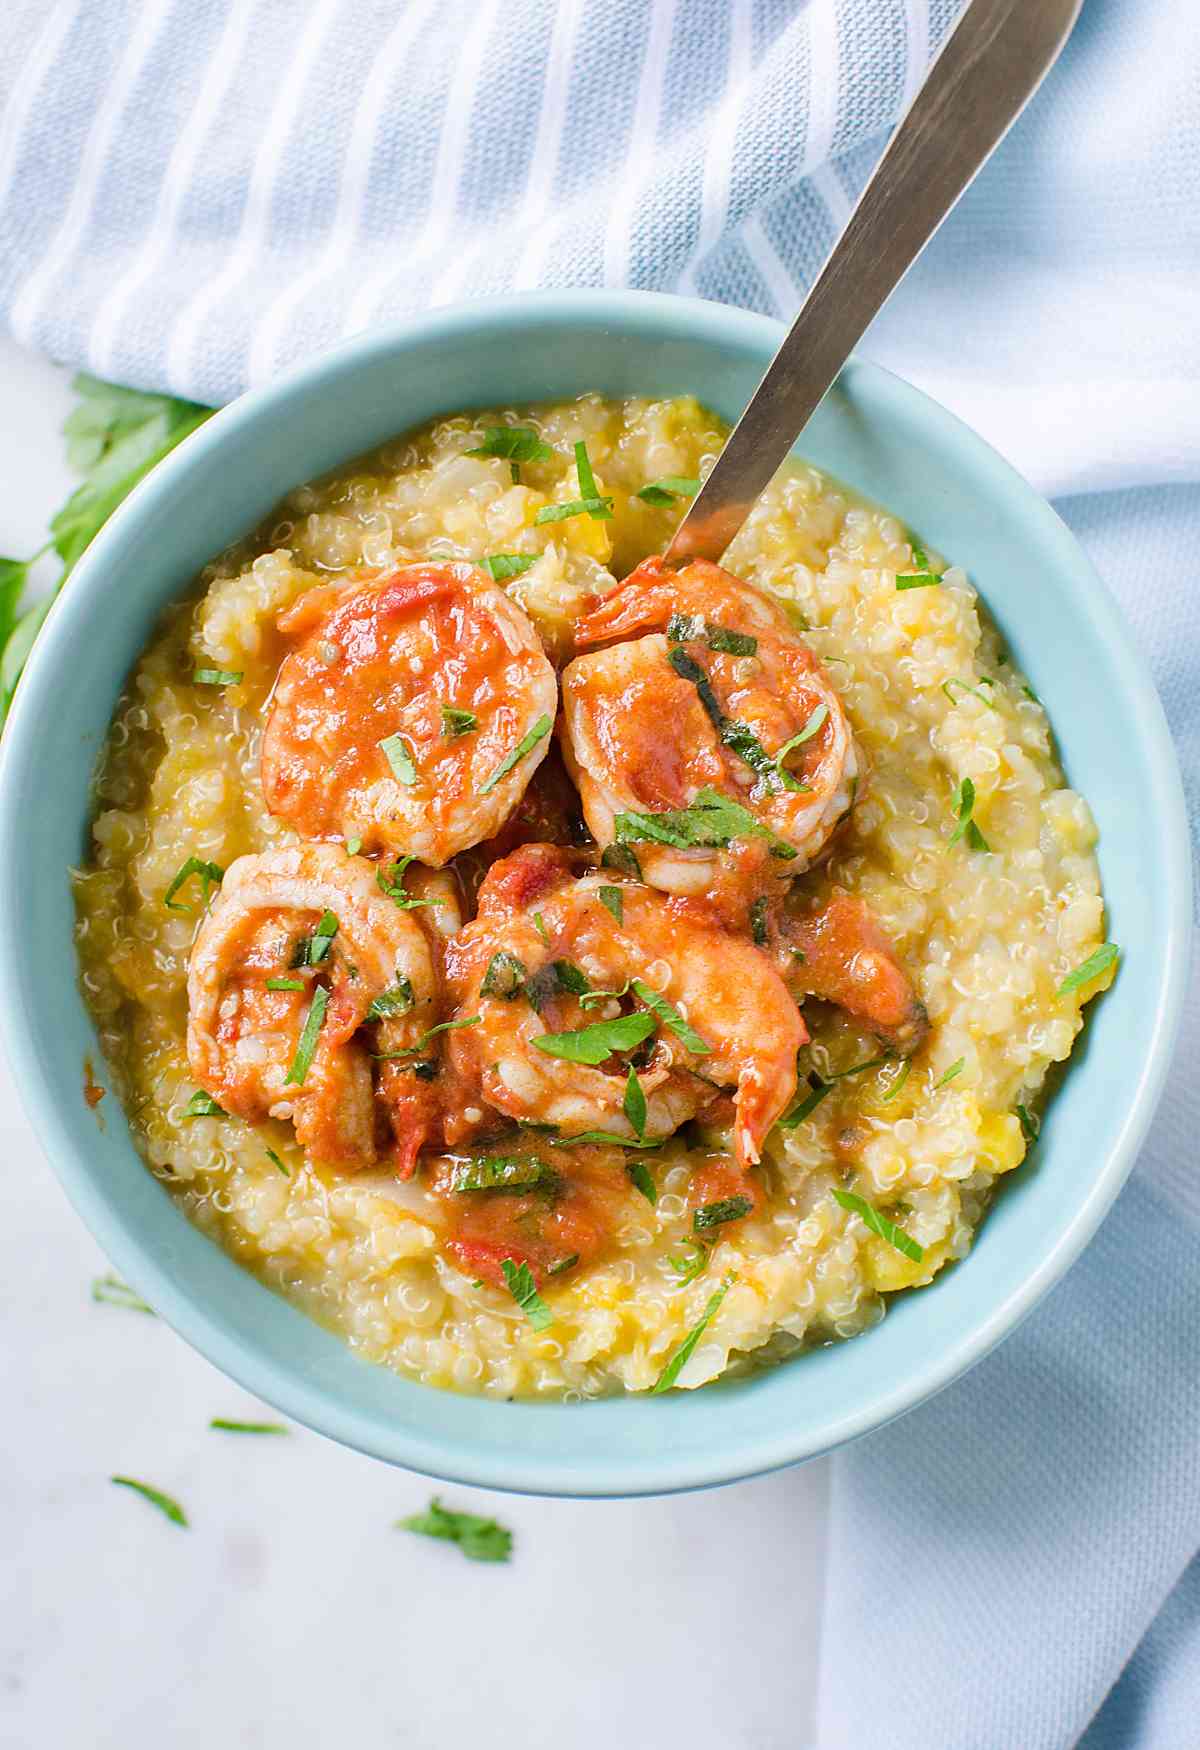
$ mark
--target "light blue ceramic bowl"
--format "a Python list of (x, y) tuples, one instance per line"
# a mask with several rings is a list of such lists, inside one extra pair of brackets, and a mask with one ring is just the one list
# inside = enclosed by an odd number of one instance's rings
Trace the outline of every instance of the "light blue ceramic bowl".
[(739, 413), (782, 334), (775, 323), (722, 306), (650, 295), (573, 293), (473, 304), (360, 337), (227, 408), (190, 439), (131, 496), (84, 558), (39, 640), (17, 698), (0, 765), (0, 1010), (11, 1060), (33, 1123), (72, 1200), (118, 1268), (208, 1359), (283, 1412), (358, 1449), (437, 1476), (501, 1488), (571, 1495), (635, 1494), (718, 1484), (822, 1453), (914, 1407), (987, 1353), (1060, 1277), (1096, 1229), (1128, 1172), (1162, 1086), (1184, 982), (1189, 862), (1178, 768), (1151, 680), (1111, 599), (1056, 514), (996, 455), (950, 415), (903, 383), (864, 362), (850, 365), (805, 434), (801, 453), (883, 505), (968, 569), (1052, 715), (1069, 779), (1088, 796), (1098, 820), (1111, 934), (1125, 950), (1117, 984), (1095, 1007), (1032, 1157), (1003, 1189), (968, 1259), (892, 1307), (873, 1332), (733, 1385), (575, 1406), (494, 1403), (423, 1388), (365, 1362), (253, 1279), (190, 1225), (142, 1164), (111, 1101), (103, 1131), (82, 1099), (82, 1059), (98, 1047), (77, 989), (68, 870), (82, 858), (90, 810), (89, 781), (121, 685), (163, 608), (216, 552), (256, 523), (287, 490), (431, 415), (469, 407), (575, 396), (692, 393), (729, 418)]

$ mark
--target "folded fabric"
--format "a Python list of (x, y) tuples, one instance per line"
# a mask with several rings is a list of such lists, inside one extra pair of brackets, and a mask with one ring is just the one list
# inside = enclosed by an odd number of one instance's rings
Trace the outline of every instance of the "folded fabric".
[[(361, 326), (448, 300), (532, 286), (627, 285), (694, 292), (790, 317), (958, 7), (945, 0), (407, 0), (15, 0), (0, 45), (0, 315), (20, 339), (104, 376), (217, 402)], [(1200, 1737), (1200, 1404), (1195, 1327), (1200, 1275), (1200, 1178), (1195, 1171), (1200, 1014), (1194, 1001), (1182, 1053), (1139, 1171), (1089, 1252), (1025, 1326), (962, 1383), (836, 1460), (820, 1711), (820, 1750), (1117, 1750), (1192, 1750)], [(1195, 824), (1200, 763), (1200, 330), (1194, 316), (1200, 253), (1200, 12), (1171, 0), (1089, 0), (1062, 64), (871, 331), (864, 349), (932, 392), (985, 433), (1059, 505), (1118, 593), (1153, 663), (1184, 762)]]

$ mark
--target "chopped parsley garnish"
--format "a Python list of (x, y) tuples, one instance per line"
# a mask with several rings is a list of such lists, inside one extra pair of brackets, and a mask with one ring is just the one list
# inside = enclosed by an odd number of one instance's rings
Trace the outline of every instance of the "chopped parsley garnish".
[(510, 461), (513, 482), (519, 480), (519, 464), (530, 462), (550, 460), (554, 452), (531, 428), (519, 426), (485, 427), (483, 444), (465, 451), (467, 455), (501, 459)]
[(699, 1343), (702, 1336), (716, 1314), (729, 1289), (737, 1279), (736, 1274), (731, 1272), (723, 1280), (718, 1288), (710, 1297), (701, 1317), (666, 1364), (652, 1389), (651, 1395), (666, 1391), (674, 1385), (681, 1371)]
[(911, 1059), (906, 1059), (903, 1063), (899, 1074), (885, 1095), (883, 1095), (880, 1103), (890, 1103), (900, 1092), (904, 1086), (911, 1071)]
[(524, 964), (518, 957), (502, 949), (491, 957), (480, 987), (480, 995), (500, 998), (504, 1000), (511, 1000), (518, 996), (527, 978), (527, 970)]
[(623, 896), (620, 887), (607, 885), (599, 887), (597, 893), (600, 903), (604, 905), (618, 924), (623, 924)]
[(835, 1188), (832, 1192), (833, 1197), (844, 1209), (860, 1217), (868, 1228), (912, 1261), (920, 1263), (924, 1255), (923, 1248), (899, 1227), (878, 1211), (861, 1196)]
[(221, 687), (238, 684), (244, 679), (243, 671), (230, 671), (205, 668), (196, 670), (192, 677), (194, 684)]
[(638, 1012), (591, 1024), (580, 1029), (557, 1034), (547, 1034), (535, 1037), (532, 1043), (546, 1055), (596, 1067), (614, 1053), (632, 1049), (654, 1032), (655, 1022), (652, 1015)]
[(188, 1521), (183, 1508), (174, 1498), (155, 1488), (134, 1478), (120, 1475), (112, 1475), (109, 1480), (114, 1484), (136, 1492), (153, 1505), (173, 1523), (184, 1528), (188, 1528)]
[(634, 978), (631, 982), (634, 993), (648, 1007), (661, 1023), (675, 1033), (688, 1050), (696, 1054), (710, 1054), (712, 1049), (673, 1006), (655, 990), (640, 979)]
[(537, 1186), (553, 1176), (552, 1171), (544, 1162), (532, 1157), (481, 1156), (456, 1163), (451, 1177), (451, 1190), (461, 1193), (504, 1191), (523, 1191)]
[(760, 896), (752, 904), (749, 910), (749, 922), (752, 941), (759, 946), (766, 946), (768, 939), (767, 917), (768, 901), (766, 896)]
[(322, 985), (314, 989), (312, 1001), (296, 1051), (284, 1085), (302, 1085), (309, 1069), (316, 1049), (318, 1037), (329, 1000), (329, 991)]
[(394, 733), (378, 743), (396, 780), (407, 787), (417, 783), (418, 773), (412, 758), (411, 749), (399, 733)]
[(407, 868), (414, 860), (411, 854), (401, 855), (391, 866), (380, 865), (376, 871), (377, 886), (402, 909), (413, 909), (426, 906), (436, 905), (436, 901), (409, 896), (404, 883), (404, 874)]
[(626, 1172), (631, 1182), (641, 1195), (654, 1207), (657, 1202), (657, 1190), (653, 1178), (643, 1161), (636, 1160), (626, 1164)]
[(622, 843), (612, 843), (602, 850), (600, 861), (601, 867), (614, 869), (630, 876), (636, 880), (641, 881), (642, 873), (639, 861), (629, 845)]
[(680, 1254), (669, 1254), (668, 1261), (677, 1276), (680, 1287), (686, 1285), (697, 1278), (704, 1271), (709, 1259), (709, 1253), (705, 1245), (697, 1240), (688, 1238), (681, 1242), (684, 1247), (691, 1249), (692, 1257), (688, 1258), (686, 1251)]
[(957, 825), (948, 843), (948, 849), (964, 838), (969, 848), (975, 851), (990, 852), (990, 846), (973, 818), (973, 813), (976, 797), (975, 787), (970, 777), (963, 777), (955, 802)]
[(624, 1114), (639, 1139), (644, 1137), (647, 1114), (647, 1102), (634, 1065), (629, 1065), (627, 1080), (623, 1101)]
[(727, 846), (736, 837), (756, 836), (772, 839), (772, 853), (786, 860), (793, 860), (797, 854), (793, 847), (778, 839), (743, 806), (710, 787), (701, 787), (689, 808), (652, 814), (619, 813), (613, 818), (618, 843), (652, 842), (680, 848)]
[(934, 1091), (946, 1086), (955, 1079), (965, 1067), (965, 1057), (960, 1057), (949, 1068), (934, 1085)]
[(715, 1201), (696, 1209), (693, 1215), (693, 1230), (697, 1233), (741, 1219), (753, 1211), (753, 1200), (743, 1193), (731, 1197)]
[(338, 920), (331, 911), (323, 912), (311, 937), (302, 938), (297, 944), (290, 962), (293, 968), (319, 966), (328, 956), (332, 942), (338, 931)]
[(290, 1172), (276, 1151), (268, 1147), (265, 1151), (269, 1159), (279, 1172), (285, 1177), (290, 1178)]
[(371, 1003), (366, 1014), (366, 1021), (378, 1021), (388, 1017), (406, 1013), (415, 1005), (415, 998), (411, 982), (406, 976), (398, 974), (396, 983), (382, 991)]
[(504, 1258), (501, 1265), (507, 1286), (514, 1300), (525, 1314), (535, 1331), (542, 1331), (554, 1323), (553, 1314), (539, 1294), (528, 1264), (523, 1262), (519, 1264), (511, 1258)]
[(1032, 1146), (1037, 1140), (1040, 1128), (1040, 1122), (1029, 1110), (1025, 1105), (1017, 1104), (1014, 1109), (1019, 1121), (1022, 1132), (1028, 1145)]
[(193, 1093), (181, 1116), (188, 1118), (219, 1116), (227, 1115), (224, 1108), (205, 1090), (201, 1089)]
[(917, 569), (912, 573), (896, 575), (896, 590), (904, 590), (929, 586), (938, 584), (940, 580), (930, 569), (928, 558), (923, 548), (915, 540), (910, 542), (913, 566)]
[(1109, 942), (1100, 947), (1062, 981), (1056, 993), (1060, 997), (1087, 985), (1100, 976), (1117, 961), (1120, 951), (1116, 944)]
[(240, 1434), (270, 1436), (285, 1436), (290, 1434), (291, 1430), (281, 1423), (245, 1421), (217, 1417), (210, 1420), (209, 1427), (212, 1430)]
[(446, 1510), (435, 1496), (426, 1511), (397, 1521), (397, 1527), (421, 1535), (454, 1543), (468, 1559), (487, 1562), (505, 1562), (511, 1559), (512, 1533), (495, 1520), (468, 1513)]
[(476, 714), (469, 710), (444, 705), (440, 706), (443, 731), (449, 739), (456, 739), (475, 731), (479, 725)]
[(220, 883), (225, 872), (218, 864), (191, 856), (183, 863), (172, 880), (164, 896), (164, 904), (169, 909), (184, 912), (191, 911), (190, 905), (175, 903), (175, 896), (187, 881), (194, 876), (199, 879), (201, 886), (200, 900), (202, 908), (207, 906), (211, 887)]
[(91, 1298), (94, 1302), (117, 1306), (127, 1310), (134, 1310), (154, 1316), (154, 1309), (120, 1278), (111, 1272), (93, 1280), (91, 1286)]
[(303, 991), (305, 987), (303, 980), (280, 976), (276, 976), (266, 979), (266, 989), (273, 992), (288, 991)]
[(485, 557), (481, 562), (481, 566), (495, 582), (501, 582), (523, 574), (536, 563), (537, 555), (497, 553)]
[(419, 1055), (434, 1037), (444, 1032), (481, 1025), (482, 1015), (476, 1015), (471, 1017), (441, 1022), (426, 1030), (412, 1046), (401, 1050), (372, 1054), (379, 1060), (402, 1059)]
[(757, 638), (704, 620), (702, 616), (676, 613), (669, 618), (666, 637), (671, 645), (703, 639), (712, 650), (741, 656), (754, 656), (757, 650)]
[(669, 476), (648, 483), (638, 490), (636, 495), (640, 500), (653, 505), (663, 505), (672, 503), (678, 498), (692, 498), (699, 492), (701, 483), (698, 479), (685, 477)]
[(506, 775), (551, 731), (553, 724), (550, 715), (542, 715), (516, 746), (501, 762), (479, 788), (478, 795), (483, 796), (489, 794)]

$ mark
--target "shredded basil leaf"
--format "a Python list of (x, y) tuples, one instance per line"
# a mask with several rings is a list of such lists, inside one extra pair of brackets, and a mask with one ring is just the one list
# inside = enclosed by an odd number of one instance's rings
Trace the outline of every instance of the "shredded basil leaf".
[(565, 520), (578, 515), (587, 514), (595, 520), (611, 519), (613, 499), (609, 498), (581, 498), (562, 503), (547, 505), (538, 510), (534, 518), (535, 526)]
[(281, 1174), (285, 1177), (290, 1178), (290, 1174), (289, 1170), (278, 1154), (275, 1151), (268, 1147), (265, 1152), (272, 1163)]
[(152, 1486), (133, 1478), (120, 1475), (114, 1475), (109, 1478), (111, 1483), (136, 1492), (153, 1505), (173, 1523), (186, 1529), (189, 1523), (184, 1510), (177, 1500)]
[(316, 1048), (319, 1033), (329, 1001), (329, 990), (319, 985), (314, 991), (311, 1004), (294, 1058), (284, 1085), (302, 1085), (312, 1061)]
[(654, 1207), (657, 1202), (657, 1191), (654, 1180), (643, 1161), (635, 1161), (626, 1163), (626, 1172), (631, 1182), (643, 1197)]
[(328, 956), (332, 942), (338, 931), (338, 921), (332, 912), (325, 910), (320, 918), (312, 936), (303, 938), (297, 944), (290, 964), (294, 968), (319, 966)]
[(211, 1430), (240, 1434), (274, 1436), (285, 1436), (290, 1434), (291, 1430), (281, 1423), (242, 1421), (218, 1417), (211, 1419), (209, 1426)]
[(184, 912), (190, 911), (192, 907), (175, 902), (175, 895), (192, 876), (198, 877), (201, 884), (201, 907), (207, 907), (211, 887), (220, 883), (225, 872), (218, 864), (191, 856), (183, 863), (170, 884), (164, 896), (164, 904), (169, 909)]
[(404, 975), (398, 974), (396, 983), (381, 992), (370, 1004), (366, 1016), (366, 1021), (378, 1021), (390, 1016), (401, 1015), (408, 1012), (415, 1004), (415, 997), (411, 981)]
[(238, 684), (244, 679), (244, 671), (227, 671), (207, 668), (195, 670), (192, 677), (194, 684), (221, 687)]
[(485, 427), (483, 444), (464, 451), (465, 455), (504, 459), (515, 465), (523, 463), (549, 460), (555, 452), (542, 440), (532, 428), (517, 426)]
[(155, 1317), (154, 1309), (120, 1278), (111, 1272), (93, 1280), (91, 1286), (91, 1298), (93, 1302), (117, 1306), (127, 1310), (135, 1310)]
[(914, 540), (909, 540), (915, 572), (908, 574), (897, 574), (895, 587), (899, 590), (916, 588), (939, 584), (940, 580), (930, 569), (928, 558), (923, 548)]
[(1016, 1104), (1015, 1109), (1026, 1142), (1031, 1146), (1036, 1142), (1039, 1134), (1040, 1126), (1039, 1120), (1023, 1104)]
[(227, 1116), (225, 1110), (207, 1091), (200, 1089), (192, 1095), (181, 1116), (187, 1118), (218, 1116)]
[(529, 1320), (535, 1331), (542, 1331), (554, 1323), (553, 1314), (539, 1294), (528, 1264), (523, 1262), (518, 1265), (515, 1260), (506, 1257), (501, 1264), (506, 1283), (513, 1298)]
[(417, 781), (418, 775), (409, 746), (399, 733), (394, 733), (378, 743), (396, 780), (406, 786), (413, 786)]
[(458, 1193), (505, 1191), (523, 1191), (533, 1188), (554, 1177), (552, 1169), (534, 1157), (480, 1156), (456, 1163), (451, 1178), (451, 1189)]
[(911, 1069), (911, 1059), (906, 1059), (903, 1063), (900, 1073), (887, 1092), (882, 1098), (880, 1103), (890, 1103), (900, 1092), (908, 1079)]
[(976, 797), (975, 787), (970, 777), (964, 777), (957, 794), (956, 807), (957, 826), (947, 844), (948, 849), (964, 838), (969, 848), (976, 851), (989, 852), (991, 848), (973, 818), (973, 813)]
[(572, 1253), (560, 1259), (546, 1269), (547, 1277), (557, 1276), (579, 1263), (580, 1253)]
[(268, 978), (266, 982), (266, 990), (275, 992), (284, 991), (303, 991), (305, 987), (303, 980), (280, 976)]
[(703, 639), (712, 650), (741, 656), (752, 656), (756, 654), (758, 641), (756, 637), (704, 620), (702, 616), (677, 613), (670, 617), (666, 633), (669, 645)]
[(827, 705), (823, 702), (817, 705), (799, 732), (783, 744), (777, 751), (774, 757), (776, 765), (782, 770), (782, 764), (787, 755), (797, 747), (805, 743), (818, 733), (829, 715)]
[(698, 1345), (702, 1336), (716, 1314), (729, 1289), (737, 1279), (736, 1273), (729, 1273), (719, 1287), (710, 1297), (701, 1317), (668, 1361), (651, 1391), (651, 1396), (667, 1390), (674, 1385), (685, 1364)]
[(534, 911), (532, 915), (532, 922), (541, 940), (548, 946), (550, 942), (550, 937), (543, 917), (540, 911)]
[(846, 1210), (860, 1217), (868, 1228), (914, 1262), (922, 1262), (924, 1254), (923, 1248), (905, 1232), (877, 1210), (859, 1195), (835, 1188), (832, 1192), (833, 1197)]
[(934, 1091), (946, 1086), (958, 1076), (965, 1067), (965, 1057), (960, 1057), (942, 1076), (934, 1085)]
[(1056, 993), (1060, 997), (1085, 986), (1100, 976), (1117, 961), (1120, 951), (1116, 944), (1107, 941), (1062, 981)]
[(797, 851), (777, 838), (744, 807), (709, 786), (700, 789), (691, 805), (685, 809), (652, 814), (620, 813), (613, 818), (618, 844), (648, 841), (681, 848), (726, 846), (736, 837), (752, 836), (772, 839), (772, 853), (786, 860), (795, 859)]
[(754, 1204), (751, 1198), (742, 1193), (729, 1198), (718, 1200), (695, 1210), (693, 1216), (693, 1230), (697, 1233), (741, 1219), (752, 1211)]
[(696, 1054), (710, 1054), (712, 1049), (673, 1006), (655, 990), (640, 979), (634, 978), (631, 982), (634, 993), (653, 1013), (661, 1023), (674, 1032), (688, 1050)]
[(542, 715), (512, 751), (507, 755), (479, 788), (478, 795), (483, 796), (489, 794), (504, 777), (551, 731), (553, 724), (550, 715)]
[(426, 1030), (412, 1046), (399, 1050), (372, 1054), (378, 1060), (402, 1059), (417, 1056), (424, 1050), (432, 1039), (443, 1032), (472, 1027), (481, 1024), (483, 1018), (480, 1014), (471, 1017), (441, 1022)]
[(636, 1135), (640, 1139), (644, 1138), (647, 1115), (647, 1102), (635, 1068), (630, 1064), (623, 1102), (623, 1110)]
[(653, 1033), (655, 1025), (653, 1016), (643, 1013), (634, 1013), (591, 1024), (583, 1028), (558, 1034), (547, 1034), (535, 1037), (532, 1043), (546, 1055), (597, 1067), (614, 1053), (632, 1049)]
[(480, 987), (480, 995), (500, 998), (506, 1001), (511, 1000), (519, 994), (527, 979), (527, 970), (520, 958), (505, 950), (501, 950), (492, 956)]
[(397, 1527), (421, 1535), (454, 1543), (468, 1559), (489, 1562), (506, 1562), (511, 1559), (512, 1533), (494, 1519), (445, 1509), (435, 1496), (426, 1511), (397, 1521)]
[(587, 977), (579, 967), (568, 959), (558, 959), (551, 963), (559, 985), (562, 989), (570, 994), (579, 995), (589, 994), (592, 988)]
[(752, 940), (757, 946), (766, 946), (768, 939), (767, 917), (768, 901), (766, 896), (761, 896), (752, 903), (749, 912), (749, 921)]
[(641, 881), (642, 877), (641, 867), (635, 854), (627, 844), (613, 842), (602, 850), (600, 861), (601, 867), (615, 869), (630, 876), (636, 880)]
[(619, 886), (605, 886), (598, 888), (597, 895), (600, 902), (610, 913), (618, 924), (623, 924), (623, 895)]
[(957, 687), (982, 701), (985, 705), (995, 710), (999, 710), (998, 706), (982, 692), (980, 688), (971, 685), (956, 678), (952, 678), (943, 683), (941, 689), (950, 700), (952, 704), (956, 702), (952, 688)]
[(351, 856), (357, 855), (361, 850), (363, 841), (360, 836), (354, 836), (346, 840), (345, 847), (347, 854)]
[(420, 907), (437, 905), (435, 900), (417, 898), (409, 895), (403, 879), (406, 869), (415, 859), (406, 853), (389, 866), (380, 865), (376, 871), (377, 886), (402, 909), (414, 909)]
[(500, 553), (487, 556), (481, 562), (481, 568), (485, 570), (494, 581), (501, 582), (523, 574), (536, 563), (537, 555), (528, 555)]
[(685, 1255), (670, 1254), (667, 1260), (677, 1275), (680, 1286), (687, 1285), (701, 1274), (709, 1262), (709, 1253), (703, 1243), (693, 1239), (682, 1240), (682, 1246), (692, 1248), (693, 1255), (690, 1259)]
[(648, 483), (638, 490), (636, 494), (637, 498), (649, 504), (660, 505), (673, 503), (677, 498), (692, 498), (699, 492), (701, 483), (698, 479), (684, 477), (668, 476)]
[(456, 739), (471, 733), (478, 728), (478, 720), (476, 714), (469, 710), (441, 705), (441, 715), (443, 731), (449, 739)]

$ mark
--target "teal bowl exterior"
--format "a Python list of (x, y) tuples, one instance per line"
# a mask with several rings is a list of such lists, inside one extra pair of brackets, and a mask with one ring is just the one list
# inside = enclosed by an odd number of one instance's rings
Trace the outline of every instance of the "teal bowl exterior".
[(805, 433), (799, 452), (891, 511), (968, 570), (1052, 716), (1069, 780), (1088, 797), (1101, 828), (1100, 856), (1111, 934), (1124, 948), (1117, 983), (1095, 1006), (1031, 1157), (1002, 1189), (969, 1257), (919, 1292), (893, 1299), (884, 1322), (867, 1334), (742, 1380), (694, 1391), (583, 1404), (498, 1403), (426, 1388), (367, 1363), (244, 1271), (190, 1224), (134, 1152), (121, 1112), (109, 1101), (103, 1130), (82, 1098), (82, 1062), (98, 1045), (77, 989), (69, 870), (83, 858), (91, 805), (90, 780), (119, 690), (163, 609), (214, 554), (261, 519), (286, 491), (429, 416), (464, 408), (576, 396), (693, 393), (728, 418), (740, 412), (783, 333), (777, 323), (723, 306), (649, 294), (565, 293), (469, 304), (358, 337), (221, 411), (136, 489), (83, 558), (33, 651), (0, 753), (0, 1012), (11, 1062), (32, 1122), (73, 1203), (113, 1261), (177, 1331), (234, 1379), (288, 1415), (357, 1449), (439, 1477), (504, 1489), (576, 1496), (649, 1494), (722, 1483), (821, 1454), (913, 1408), (984, 1356), (1059, 1279), (1096, 1229), (1129, 1171), (1162, 1087), (1182, 997), (1189, 926), (1189, 853), (1178, 768), (1156, 692), (1115, 605), (1057, 515), (980, 439), (913, 388), (865, 362), (851, 362)]

